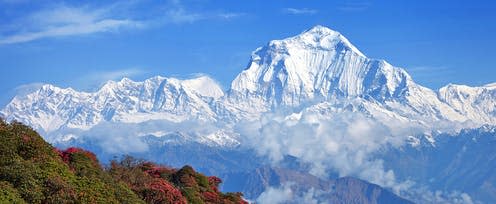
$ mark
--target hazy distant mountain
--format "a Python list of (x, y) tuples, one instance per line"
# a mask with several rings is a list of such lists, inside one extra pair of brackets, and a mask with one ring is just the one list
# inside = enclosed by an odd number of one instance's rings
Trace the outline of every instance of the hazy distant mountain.
[[(225, 189), (244, 192), (247, 197), (256, 197), (270, 187), (280, 187), (284, 188), (284, 185), (294, 193), (293, 197), (304, 197), (306, 193), (314, 193), (319, 200), (324, 200), (330, 203), (340, 203), (344, 204), (355, 203), (399, 203), (412, 203), (412, 202), (402, 198), (389, 191), (384, 189), (377, 185), (372, 184), (362, 180), (350, 177), (346, 177), (337, 179), (324, 180), (306, 173), (284, 168), (279, 168), (261, 167), (249, 172), (245, 172), (236, 174), (229, 174), (224, 176), (226, 182)], [(298, 198), (290, 198), (286, 203), (302, 203)]]
[(496, 153), (495, 149), (496, 141), (496, 127), (485, 126), (475, 129), (466, 129), (461, 131), (455, 135), (442, 134), (435, 136), (437, 142), (431, 143), (425, 141), (425, 145), (406, 146), (400, 149), (391, 149), (381, 153), (380, 157), (384, 159), (386, 166), (394, 168), (397, 176), (406, 179), (411, 179), (429, 186), (433, 189), (456, 189), (459, 191), (468, 193), (479, 200), (490, 203), (496, 199), (496, 174), (494, 170), (496, 167)]

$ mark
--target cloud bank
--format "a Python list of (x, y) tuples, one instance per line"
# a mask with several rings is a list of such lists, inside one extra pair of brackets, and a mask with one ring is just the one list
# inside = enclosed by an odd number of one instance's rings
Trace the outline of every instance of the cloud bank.
[(316, 113), (304, 112), (288, 117), (280, 116), (276, 114), (268, 114), (262, 117), (261, 121), (243, 123), (237, 127), (246, 140), (243, 142), (256, 150), (259, 155), (266, 156), (276, 165), (287, 155), (295, 156), (302, 161), (310, 164), (310, 174), (325, 178), (333, 172), (337, 172), (340, 177), (349, 176), (354, 176), (392, 189), (396, 192), (407, 189), (413, 184), (408, 181), (400, 182), (396, 180), (394, 172), (383, 167), (383, 160), (373, 157), (372, 154), (389, 146), (398, 147), (404, 144), (408, 135), (416, 134), (416, 128), (407, 127), (403, 124), (382, 124), (359, 113), (349, 112), (338, 113), (324, 116)]
[(98, 147), (104, 154), (119, 154), (142, 153), (149, 150), (148, 144), (142, 140), (143, 136), (151, 135), (158, 136), (164, 136), (173, 133), (183, 133), (192, 136), (191, 140), (187, 142), (195, 141), (199, 136), (211, 134), (218, 130), (217, 125), (212, 123), (195, 120), (190, 120), (179, 122), (173, 122), (165, 120), (150, 120), (137, 125), (133, 123), (102, 122), (88, 130), (73, 129), (67, 128), (50, 134), (45, 138), (51, 143), (62, 146), (73, 145), (69, 140), (73, 138), (76, 145), (87, 145), (91, 148)]
[(324, 202), (319, 202), (318, 197), (319, 192), (312, 188), (305, 192), (300, 194), (295, 193), (291, 188), (294, 185), (291, 183), (285, 183), (279, 187), (269, 187), (256, 199), (257, 203), (264, 204), (272, 204), (295, 203), (300, 203), (311, 204), (326, 203)]

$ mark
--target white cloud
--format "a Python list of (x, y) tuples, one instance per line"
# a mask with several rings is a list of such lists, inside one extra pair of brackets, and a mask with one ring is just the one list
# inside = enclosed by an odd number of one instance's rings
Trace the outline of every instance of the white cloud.
[(272, 187), (267, 188), (257, 199), (257, 202), (261, 204), (277, 204), (286, 203), (291, 200), (293, 195), (290, 185), (282, 185), (284, 186), (278, 188)]
[(111, 13), (111, 9), (94, 9), (86, 7), (78, 7), (58, 6), (56, 7), (36, 12), (16, 22), (20, 28), (18, 31), (0, 38), (0, 44), (9, 44), (27, 42), (43, 38), (53, 37), (82, 35), (96, 33), (116, 31), (123, 28), (138, 28), (142, 26), (141, 22), (129, 19), (120, 19), (109, 17)]
[(171, 9), (166, 12), (166, 18), (165, 22), (168, 23), (182, 24), (187, 23), (194, 23), (198, 21), (205, 20), (231, 20), (245, 15), (247, 15), (243, 13), (215, 12), (209, 13), (187, 11), (187, 10), (181, 7), (177, 8)]
[(410, 190), (409, 192), (405, 192), (403, 196), (409, 198), (417, 203), (448, 204), (467, 204), (480, 203), (479, 201), (473, 200), (471, 196), (466, 193), (458, 191), (443, 191), (439, 190), (433, 191), (429, 190), (426, 186), (421, 186)]
[(131, 21), (123, 20), (125, 21), (115, 20), (104, 20), (88, 24), (73, 25), (69, 25), (58, 27), (52, 28), (48, 28), (45, 30), (37, 32), (32, 32), (20, 34), (16, 34), (11, 36), (6, 37), (0, 40), (0, 44), (9, 44), (27, 42), (43, 38), (51, 37), (64, 36), (79, 35), (110, 31), (115, 30), (121, 27), (130, 25), (135, 23)]
[(115, 32), (125, 29), (137, 29), (146, 28), (152, 26), (163, 26), (171, 23), (178, 24), (193, 23), (202, 20), (229, 20), (246, 15), (243, 13), (218, 11), (198, 10), (192, 10), (185, 6), (179, 1), (169, 1), (166, 3), (158, 3), (148, 10), (142, 11), (137, 9), (142, 3), (131, 1), (127, 2), (119, 2), (102, 6), (87, 5), (78, 7), (66, 5), (60, 5), (50, 6), (45, 9), (32, 12), (23, 17), (15, 19), (11, 19), (11, 22), (2, 24), (0, 32), (0, 44), (11, 44), (27, 42), (44, 38), (68, 36), (78, 36), (99, 33)]
[(95, 141), (98, 146), (107, 153), (113, 154), (117, 153), (122, 154), (126, 154), (139, 152), (143, 152), (148, 150), (148, 145), (144, 142), (138, 136), (139, 128), (131, 125), (115, 123), (102, 122), (96, 126), (85, 132), (82, 138), (86, 140)]
[(138, 124), (134, 123), (109, 122), (103, 121), (87, 130), (74, 129), (68, 128), (63, 129), (50, 133), (44, 138), (48, 141), (62, 146), (67, 145), (60, 141), (61, 136), (73, 135), (77, 135), (76, 140), (81, 144), (95, 146), (91, 148), (101, 149), (101, 152), (105, 154), (113, 154), (117, 153), (121, 154), (134, 153), (143, 153), (149, 150), (148, 144), (140, 137), (152, 133), (163, 133), (163, 134), (180, 132), (193, 137), (184, 139), (198, 139), (196, 137), (200, 135), (208, 135), (218, 130), (215, 124), (196, 120), (190, 120), (179, 122), (173, 122), (166, 120), (149, 120)]
[(396, 192), (406, 189), (410, 186), (410, 182), (397, 182), (393, 171), (384, 168), (382, 160), (370, 156), (375, 152), (390, 145), (397, 147), (404, 144), (407, 135), (416, 134), (407, 132), (411, 130), (402, 124), (382, 124), (361, 114), (352, 112), (336, 113), (326, 116), (308, 112), (304, 112), (299, 120), (288, 119), (283, 116), (267, 114), (259, 121), (240, 124), (237, 128), (246, 139), (246, 143), (256, 150), (258, 154), (268, 157), (275, 165), (287, 155), (295, 156), (302, 161), (310, 164), (310, 173), (317, 176), (326, 178), (331, 172), (337, 172), (341, 176), (354, 176), (392, 189)]
[(300, 203), (311, 204), (326, 203), (324, 202), (319, 202), (318, 196), (319, 192), (312, 188), (305, 192), (298, 194), (292, 190), (293, 185), (290, 181), (289, 183), (285, 183), (278, 187), (268, 187), (264, 192), (260, 194), (258, 198), (256, 199), (257, 203), (264, 204), (271, 204), (294, 203)]
[(312, 14), (316, 14), (318, 11), (314, 9), (304, 8), (285, 8), (282, 10), (286, 13), (294, 15), (301, 15), (306, 14), (310, 15)]

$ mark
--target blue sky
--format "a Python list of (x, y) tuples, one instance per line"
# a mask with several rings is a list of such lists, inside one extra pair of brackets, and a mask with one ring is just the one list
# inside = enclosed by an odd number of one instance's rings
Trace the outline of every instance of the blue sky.
[(54, 1), (0, 0), (0, 90), (3, 94), (0, 98), (0, 103), (4, 104), (15, 92), (44, 83), (90, 91), (110, 79), (116, 80), (126, 76), (135, 80), (140, 80), (156, 75), (186, 78), (199, 73), (210, 75), (227, 88), (231, 80), (247, 65), (251, 51), (273, 39), (279, 39), (295, 35), (315, 25), (324, 25), (341, 32), (368, 57), (384, 59), (396, 66), (404, 67), (422, 85), (436, 89), (448, 83), (479, 85), (496, 82), (495, 52), (496, 14), (496, 2), (480, 0), (465, 1), (455, 0), (380, 1), (364, 0), (350, 0), (332, 1), (324, 0), (302, 1), (280, 0), (276, 1), (260, 0), (247, 1), (217, 0), (111, 1)]

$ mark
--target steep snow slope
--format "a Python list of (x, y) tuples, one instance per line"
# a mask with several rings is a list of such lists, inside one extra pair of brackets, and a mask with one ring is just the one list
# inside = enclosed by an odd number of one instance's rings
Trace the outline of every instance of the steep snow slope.
[(476, 121), (485, 121), (491, 124), (496, 124), (496, 84), (490, 84), (480, 87), (471, 87), (463, 85), (455, 85), (451, 84), (441, 88), (438, 93), (440, 100), (448, 104), (459, 113), (467, 117)]
[(395, 69), (384, 61), (370, 60), (366, 57), (345, 38), (339, 33), (324, 27), (317, 26), (295, 37), (271, 41), (267, 46), (257, 49), (253, 54), (248, 68), (241, 73), (232, 83), (231, 89), (233, 94), (246, 95), (253, 95), (260, 97), (273, 104), (289, 105), (294, 106), (316, 98), (325, 99), (336, 97), (354, 97), (366, 95), (370, 95), (379, 100), (401, 95), (402, 89), (411, 78), (404, 70)]
[(316, 26), (296, 36), (280, 40), (274, 40), (253, 52), (249, 66), (239, 74), (233, 82), (229, 93), (230, 99), (226, 105), (227, 109), (236, 110), (233, 104), (242, 104), (239, 117), (257, 117), (260, 110), (266, 111), (280, 106), (299, 107), (306, 107), (310, 104), (347, 99), (362, 98), (365, 107), (377, 107), (370, 113), (385, 114), (393, 111), (399, 117), (423, 121), (431, 121), (443, 119), (461, 122), (468, 120), (474, 120), (478, 123), (489, 122), (484, 119), (464, 115), (438, 99), (436, 92), (416, 84), (405, 70), (393, 66), (385, 61), (368, 58), (354, 46), (341, 34), (326, 27)]

